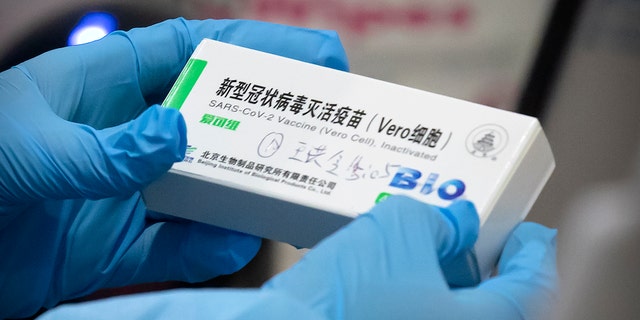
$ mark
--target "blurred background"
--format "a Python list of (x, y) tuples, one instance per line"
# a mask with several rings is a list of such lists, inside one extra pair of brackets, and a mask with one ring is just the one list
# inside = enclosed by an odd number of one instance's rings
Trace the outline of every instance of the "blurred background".
[[(591, 240), (584, 225), (603, 223), (609, 216), (607, 212), (585, 213), (594, 206), (577, 206), (575, 202), (586, 203), (596, 194), (609, 194), (607, 210), (617, 210), (619, 192), (612, 185), (623, 185), (640, 170), (640, 0), (539, 0), (535, 1), (459, 0), (159, 0), (120, 1), (42, 0), (24, 1), (4, 0), (0, 17), (0, 69), (4, 69), (47, 50), (68, 45), (71, 40), (108, 32), (111, 28), (128, 29), (180, 16), (196, 19), (209, 18), (235, 18), (256, 19), (300, 26), (338, 30), (350, 60), (351, 72), (483, 104), (536, 116), (540, 119), (553, 149), (557, 164), (555, 172), (526, 219), (559, 229), (559, 257), (561, 272), (570, 273), (579, 253), (569, 246), (579, 237)], [(248, 266), (237, 274), (200, 285), (256, 286), (298, 260), (305, 251), (267, 240), (258, 257)], [(167, 283), (132, 290), (164, 289)], [(604, 193), (593, 190), (609, 190)]]

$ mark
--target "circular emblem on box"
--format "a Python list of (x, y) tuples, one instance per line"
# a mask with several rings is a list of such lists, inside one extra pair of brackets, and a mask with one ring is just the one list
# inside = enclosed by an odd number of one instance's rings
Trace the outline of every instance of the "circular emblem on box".
[(506, 130), (501, 126), (494, 124), (486, 124), (478, 127), (469, 134), (466, 140), (466, 146), (468, 151), (473, 155), (480, 158), (488, 158), (495, 160), (497, 155), (506, 147), (508, 140), (508, 135)]

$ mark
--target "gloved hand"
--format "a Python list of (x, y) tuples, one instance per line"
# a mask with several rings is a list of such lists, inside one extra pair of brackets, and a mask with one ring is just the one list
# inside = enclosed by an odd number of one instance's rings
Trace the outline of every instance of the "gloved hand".
[(94, 43), (51, 51), (0, 74), (0, 256), (0, 318), (30, 316), (42, 307), (52, 307), (62, 300), (83, 296), (100, 288), (152, 281), (177, 280), (198, 281), (233, 272), (245, 265), (257, 252), (261, 239), (200, 224), (172, 219), (147, 211), (138, 191), (183, 158), (186, 146), (184, 121), (176, 110), (153, 106), (165, 96), (195, 47), (205, 37), (341, 69), (347, 69), (345, 53), (335, 33), (302, 29), (249, 21), (188, 21), (177, 19), (146, 28), (114, 33)]
[(297, 265), (268, 282), (263, 290), (278, 292), (298, 301), (328, 319), (543, 319), (555, 300), (557, 276), (555, 260), (555, 231), (534, 223), (523, 223), (516, 228), (508, 240), (501, 256), (498, 268), (498, 275), (472, 288), (449, 289), (440, 267), (472, 247), (477, 239), (479, 222), (477, 213), (472, 203), (465, 201), (455, 202), (447, 208), (437, 208), (399, 195), (386, 200), (310, 252)]
[(173, 319), (177, 318), (202, 319), (480, 319), (546, 319), (555, 300), (557, 276), (555, 261), (555, 231), (534, 223), (522, 223), (514, 231), (507, 241), (499, 262), (498, 275), (472, 288), (450, 289), (439, 266), (474, 245), (478, 232), (478, 217), (473, 205), (465, 201), (456, 202), (447, 208), (438, 208), (401, 196), (394, 196), (386, 199), (371, 210), (320, 243), (290, 269), (275, 277), (258, 290), (178, 290), (116, 298), (83, 304), (62, 306), (44, 315), (42, 319), (104, 319), (125, 317), (129, 319)]

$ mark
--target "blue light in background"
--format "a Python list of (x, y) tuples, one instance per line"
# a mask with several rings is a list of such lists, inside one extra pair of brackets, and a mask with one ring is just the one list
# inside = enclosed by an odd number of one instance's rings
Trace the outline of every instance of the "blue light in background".
[(67, 44), (71, 46), (86, 43), (100, 39), (111, 32), (116, 30), (117, 26), (117, 20), (112, 14), (105, 12), (91, 12), (84, 15), (70, 33)]

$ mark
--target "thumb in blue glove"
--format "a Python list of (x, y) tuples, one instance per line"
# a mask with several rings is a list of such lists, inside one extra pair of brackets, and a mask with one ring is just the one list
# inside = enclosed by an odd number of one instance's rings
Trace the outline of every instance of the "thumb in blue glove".
[(346, 68), (344, 52), (335, 34), (248, 21), (190, 21), (176, 19), (147, 28), (115, 33), (93, 43), (51, 51), (0, 74), (0, 171), (3, 175), (0, 188), (0, 318), (29, 316), (42, 307), (52, 307), (62, 300), (82, 296), (101, 288), (151, 281), (177, 280), (200, 281), (238, 270), (254, 256), (260, 245), (260, 239), (235, 232), (165, 217), (147, 210), (138, 190), (156, 178), (185, 155), (185, 125), (178, 112), (151, 105), (164, 97), (197, 43), (205, 36), (311, 62)]

